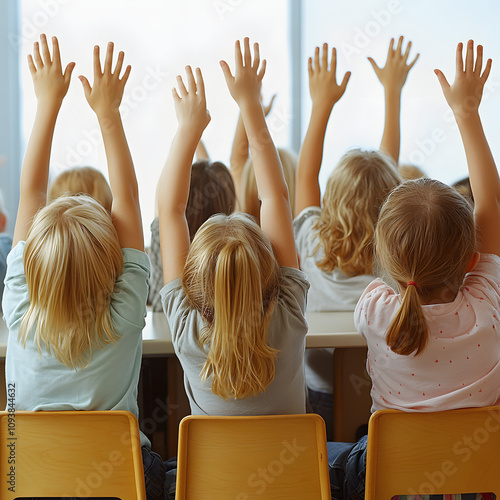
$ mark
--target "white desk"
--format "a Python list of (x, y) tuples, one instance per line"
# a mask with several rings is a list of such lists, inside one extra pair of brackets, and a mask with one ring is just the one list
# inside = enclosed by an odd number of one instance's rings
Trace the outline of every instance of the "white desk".
[[(309, 325), (309, 332), (306, 338), (306, 347), (310, 348), (325, 347), (361, 347), (366, 346), (365, 340), (354, 330), (353, 312), (337, 312), (319, 313), (307, 313), (307, 318)], [(148, 356), (173, 355), (174, 351), (167, 321), (163, 313), (147, 312), (146, 325), (143, 331), (143, 355)], [(0, 358), (5, 358), (8, 333), (4, 320), (0, 320)]]

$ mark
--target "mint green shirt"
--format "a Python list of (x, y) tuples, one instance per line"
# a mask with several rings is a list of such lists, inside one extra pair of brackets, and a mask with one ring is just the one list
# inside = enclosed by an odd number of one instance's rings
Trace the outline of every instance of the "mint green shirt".
[[(111, 343), (102, 348), (94, 348), (89, 365), (82, 369), (75, 370), (61, 363), (42, 346), (40, 353), (34, 339), (34, 331), (30, 332), (25, 349), (18, 338), (21, 320), (29, 305), (29, 299), (23, 262), (25, 242), (19, 242), (8, 256), (3, 303), (4, 318), (9, 329), (6, 359), (6, 387), (15, 387), (15, 410), (39, 411), (86, 410), (126, 410), (138, 417), (137, 390), (142, 357), (142, 332), (145, 322), (150, 264), (149, 257), (143, 252), (133, 249), (123, 249), (124, 269), (116, 282), (110, 305), (113, 325), (120, 337), (116, 344)], [(150, 447), (149, 441), (141, 432), (141, 445)]]

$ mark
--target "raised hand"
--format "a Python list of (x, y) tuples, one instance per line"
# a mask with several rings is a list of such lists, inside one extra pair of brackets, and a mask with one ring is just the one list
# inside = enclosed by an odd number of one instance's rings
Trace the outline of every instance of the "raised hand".
[(408, 63), (409, 55), (412, 44), (412, 41), (408, 42), (406, 49), (403, 54), (403, 36), (401, 36), (398, 41), (396, 48), (394, 50), (394, 38), (390, 40), (386, 62), (384, 67), (379, 67), (371, 57), (368, 57), (377, 77), (382, 84), (386, 92), (401, 92), (407, 78), (409, 72), (415, 64), (419, 57), (418, 53), (410, 64)]
[(220, 64), (229, 90), (232, 97), (240, 106), (249, 103), (253, 104), (260, 103), (260, 93), (262, 80), (265, 73), (266, 60), (260, 61), (260, 52), (258, 43), (254, 43), (254, 50), (253, 63), (250, 48), (249, 37), (244, 38), (244, 53), (242, 54), (240, 42), (236, 40), (235, 47), (235, 74), (233, 76), (227, 62), (221, 60)]
[(28, 65), (33, 81), (36, 96), (39, 104), (51, 104), (60, 106), (69, 88), (72, 72), (75, 66), (74, 62), (69, 63), (63, 73), (62, 68), (58, 41), (56, 37), (52, 37), (52, 58), (49, 49), (45, 34), (40, 35), (40, 44), (35, 41), (33, 49), (33, 55), (28, 55)]
[(187, 89), (181, 76), (177, 75), (178, 92), (174, 87), (172, 90), (176, 114), (180, 127), (186, 126), (193, 130), (200, 130), (200, 135), (209, 123), (211, 118), (206, 106), (206, 102), (204, 82), (200, 68), (196, 68), (196, 80), (195, 80), (191, 67), (187, 65), (186, 72)]
[(476, 60), (474, 65), (474, 44), (472, 40), (469, 40), (467, 45), (465, 65), (463, 59), (463, 44), (459, 43), (457, 47), (456, 56), (456, 67), (455, 80), (451, 86), (442, 72), (437, 69), (435, 71), (442, 89), (443, 93), (448, 104), (456, 116), (460, 116), (464, 117), (477, 110), (481, 101), (484, 86), (487, 80), (491, 70), (492, 60), (488, 59), (483, 71), (483, 47), (478, 44)]
[(337, 85), (336, 74), (337, 61), (336, 58), (336, 49), (332, 48), (330, 68), (328, 66), (328, 43), (323, 43), (322, 57), (320, 59), (320, 50), (318, 46), (315, 50), (314, 60), (310, 57), (308, 61), (309, 85), (311, 98), (314, 106), (320, 106), (331, 111), (334, 105), (343, 95), (346, 89), (347, 84), (352, 72), (346, 72), (341, 83)]
[(109, 112), (113, 113), (117, 113), (123, 96), (125, 85), (129, 77), (131, 70), (131, 65), (127, 66), (121, 78), (120, 75), (123, 65), (124, 59), (124, 53), (120, 50), (114, 70), (112, 69), (114, 46), (113, 42), (109, 42), (107, 48), (104, 65), (104, 71), (101, 67), (100, 54), (100, 50), (99, 46), (95, 46), (93, 55), (94, 69), (94, 79), (92, 87), (87, 78), (81, 75), (79, 78), (82, 83), (86, 99), (91, 107), (98, 116)]

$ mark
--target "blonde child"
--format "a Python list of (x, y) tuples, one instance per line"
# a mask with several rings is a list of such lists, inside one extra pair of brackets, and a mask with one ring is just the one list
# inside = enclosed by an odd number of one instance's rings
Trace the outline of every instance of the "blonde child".
[[(113, 71), (113, 44), (109, 43), (102, 71), (98, 46), (94, 51), (94, 80), (92, 88), (85, 77), (81, 76), (85, 97), (97, 116), (103, 137), (113, 197), (111, 214), (92, 198), (84, 195), (61, 197), (47, 205), (46, 200), (51, 144), (58, 113), (69, 86), (74, 63), (70, 63), (63, 73), (57, 38), (52, 38), (52, 56), (46, 38), (42, 34), (40, 47), (37, 41), (28, 60), (38, 102), (36, 116), (21, 172), (20, 200), (14, 235), (14, 247), (9, 255), (3, 306), (9, 333), (6, 360), (6, 383), (16, 386), (16, 410), (128, 410), (138, 416), (137, 389), (141, 360), (142, 340), (149, 273), (149, 259), (143, 251), (143, 240), (136, 177), (118, 109), (130, 71), (129, 65), (120, 77), (125, 55), (120, 51)], [(147, 437), (141, 436), (148, 499), (163, 498), (164, 465), (156, 454), (152, 454)]]
[(112, 195), (110, 187), (103, 174), (95, 168), (88, 166), (82, 167), (75, 167), (67, 169), (60, 173), (49, 186), (47, 197), (48, 204), (60, 196), (67, 195), (88, 194), (101, 204), (108, 212), (111, 212), (112, 200)]
[[(313, 59), (309, 58), (309, 80), (312, 108), (309, 127), (300, 153), (297, 177), (296, 211), (298, 215), (294, 222), (295, 239), (301, 267), (311, 282), (308, 304), (309, 311), (330, 311), (353, 310), (363, 291), (376, 275), (373, 253), (373, 233), (379, 210), (385, 198), (400, 181), (396, 167), (399, 156), (400, 140), (400, 103), (402, 90), (408, 74), (418, 57), (408, 64), (411, 41), (403, 53), (403, 36), (394, 49), (394, 38), (390, 43), (385, 67), (379, 68), (371, 57), (369, 59), (385, 91), (385, 124), (380, 151), (350, 150), (342, 157), (330, 176), (323, 199), (322, 207), (318, 177), (321, 166), (326, 128), (333, 107), (343, 95), (351, 74), (346, 72), (339, 86), (336, 79), (336, 50), (332, 49), (330, 68), (328, 64), (328, 45), (324, 43), (321, 58), (318, 46)], [(309, 389), (309, 399), (313, 410), (323, 416), (327, 424), (328, 436), (332, 438), (333, 349), (315, 349), (306, 351), (306, 378)]]
[(278, 156), (269, 134), (259, 99), (261, 77), (259, 46), (255, 44), (252, 59), (248, 37), (244, 39), (243, 55), (238, 41), (235, 50), (236, 67), (234, 77), (225, 61), (221, 64), (230, 93), (239, 106), (248, 135), (261, 201), (261, 228), (244, 214), (216, 215), (203, 224), (191, 244), (185, 214), (189, 190), (190, 169), (194, 151), (204, 129), (211, 120), (206, 108), (203, 80), (200, 70), (196, 69), (196, 81), (190, 67), (186, 67), (187, 85), (178, 77), (179, 94), (173, 91), (179, 127), (160, 180), (159, 212), (161, 246), (165, 286), (161, 292), (164, 310), (170, 326), (175, 351), (184, 369), (186, 390), (193, 414), (240, 415), (303, 413), (305, 409), (305, 386), (303, 370), (303, 357), (307, 327), (304, 314), (308, 283), (298, 267), (293, 238), (292, 221), (287, 189)]
[[(464, 144), (475, 203), (474, 208), (452, 188), (434, 180), (424, 179), (406, 182), (393, 191), (382, 208), (376, 230), (376, 250), (384, 269), (397, 284), (396, 291), (378, 279), (368, 286), (356, 307), (355, 326), (368, 343), (367, 367), (372, 380), (372, 410), (392, 408), (408, 411), (439, 411), (457, 408), (498, 405), (500, 380), (500, 237), (498, 230), (500, 223), (500, 178), (484, 134), (478, 111), (483, 89), (491, 68), (491, 60), (487, 61), (483, 72), (483, 49), (478, 45), (475, 65), (473, 40), (468, 41), (464, 68), (462, 43), (457, 46), (455, 81), (451, 87), (441, 71), (436, 70), (445, 98), (453, 112)], [(343, 490), (337, 498), (363, 497), (366, 437), (334, 459), (332, 482)]]

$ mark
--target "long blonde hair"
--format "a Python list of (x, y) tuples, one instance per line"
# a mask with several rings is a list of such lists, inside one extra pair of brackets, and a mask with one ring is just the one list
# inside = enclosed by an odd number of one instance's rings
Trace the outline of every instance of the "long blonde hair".
[(111, 212), (112, 200), (112, 193), (110, 187), (103, 174), (95, 168), (88, 166), (76, 167), (67, 169), (60, 173), (50, 185), (47, 196), (49, 203), (61, 196), (67, 196), (79, 194), (85, 194), (89, 195), (99, 202), (108, 212)]
[(226, 216), (217, 214), (204, 223), (198, 231), (191, 245), (182, 277), (183, 286), (192, 306), (202, 315), (206, 325), (201, 333), (199, 341), (201, 347), (208, 346), (207, 359), (201, 373), (202, 382), (212, 376), (212, 392), (224, 398), (245, 398), (262, 393), (274, 378), (277, 351), (267, 344), (267, 331), (279, 292), (280, 271), (269, 239), (255, 222), (241, 212)]
[[(391, 193), (381, 210), (376, 229), (376, 248), (382, 267), (399, 285), (403, 291), (401, 304), (387, 331), (386, 341), (393, 352), (404, 355), (422, 352), (428, 340), (428, 325), (421, 303), (441, 302), (440, 297), (456, 295), (466, 273), (467, 265), (475, 250), (476, 244), (476, 234), (473, 210), (469, 203), (452, 188), (436, 180), (423, 178), (413, 181), (408, 181), (402, 184)], [(411, 281), (415, 282), (416, 286), (406, 284)]]
[(24, 265), (30, 301), (29, 307), (22, 319), (19, 334), (19, 338), (25, 346), (30, 332), (35, 327), (34, 338), (40, 351), (43, 343), (49, 353), (53, 353), (58, 361), (72, 368), (82, 367), (90, 362), (92, 348), (114, 342), (119, 337), (113, 328), (110, 312), (110, 300), (116, 280), (123, 270), (123, 258), (117, 234), (108, 212), (92, 197), (76, 196), (60, 197), (39, 211), (35, 217), (28, 234), (24, 254)]
[[(255, 175), (251, 158), (249, 158), (243, 168), (241, 190), (240, 196), (241, 200), (241, 211), (251, 215), (260, 223), (260, 203)], [(279, 148), (277, 149), (283, 169), (284, 177), (288, 188), (290, 205), (293, 209), (295, 202), (297, 159), (294, 154), (285, 149)]]
[(324, 251), (324, 258), (317, 263), (318, 267), (326, 272), (331, 272), (337, 267), (348, 275), (353, 276), (373, 273), (374, 262), (373, 253), (373, 238), (374, 230), (380, 208), (388, 194), (400, 183), (401, 179), (391, 158), (378, 151), (365, 151), (358, 149), (352, 149), (345, 154), (329, 178), (323, 200), (323, 208), (318, 221), (314, 228), (318, 232), (319, 242), (317, 250), (321, 247)]

